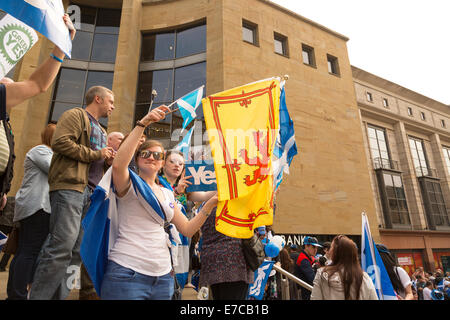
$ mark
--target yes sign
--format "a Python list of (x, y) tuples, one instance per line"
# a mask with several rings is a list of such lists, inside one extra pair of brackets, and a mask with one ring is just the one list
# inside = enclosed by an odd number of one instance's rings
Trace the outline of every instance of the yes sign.
[(193, 176), (188, 180), (192, 183), (186, 190), (186, 192), (205, 191), (210, 191), (217, 190), (216, 179), (214, 168), (213, 164), (209, 162), (200, 162), (196, 161), (195, 163), (186, 163), (186, 176)]

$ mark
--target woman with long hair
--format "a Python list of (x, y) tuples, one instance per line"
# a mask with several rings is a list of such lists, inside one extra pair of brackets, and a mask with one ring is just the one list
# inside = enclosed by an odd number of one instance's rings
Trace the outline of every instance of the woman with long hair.
[(358, 260), (358, 251), (355, 243), (345, 235), (337, 235), (332, 242), (330, 252), (332, 263), (318, 270), (313, 283), (313, 288), (311, 296), (311, 300), (378, 300), (375, 288), (370, 277), (362, 269)]
[(18, 246), (17, 251), (11, 263), (9, 273), (7, 288), (8, 300), (26, 300), (28, 293), (27, 287), (32, 281), (36, 265), (36, 261), (42, 245), (47, 237), (49, 231), (50, 217), (50, 207), (48, 177), (48, 173), (53, 153), (51, 146), (52, 139), (56, 126), (54, 123), (50, 123), (44, 129), (41, 134), (41, 144), (30, 149), (26, 155), (24, 163), (24, 175), (21, 186), (16, 195), (15, 202), (14, 222), (20, 223)]
[(414, 296), (412, 290), (412, 283), (410, 278), (407, 272), (397, 264), (396, 259), (392, 255), (386, 246), (382, 244), (376, 244), (378, 251), (391, 281), (393, 287), (396, 293), (399, 300), (414, 300)]
[(197, 216), (190, 220), (184, 216), (174, 198), (172, 191), (164, 187), (159, 183), (158, 172), (164, 164), (164, 149), (160, 142), (152, 140), (145, 141), (138, 149), (135, 159), (139, 175), (135, 174), (128, 166), (134, 154), (144, 130), (150, 123), (162, 120), (170, 109), (163, 105), (152, 110), (140, 120), (118, 150), (112, 165), (112, 179), (117, 197), (118, 235), (109, 253), (108, 262), (101, 287), (101, 299), (138, 300), (166, 300), (171, 299), (174, 291), (174, 280), (172, 273), (171, 253), (169, 249), (170, 244), (164, 226), (169, 222), (175, 226), (177, 230), (186, 236), (191, 237), (203, 224), (217, 203), (217, 195), (208, 200)]

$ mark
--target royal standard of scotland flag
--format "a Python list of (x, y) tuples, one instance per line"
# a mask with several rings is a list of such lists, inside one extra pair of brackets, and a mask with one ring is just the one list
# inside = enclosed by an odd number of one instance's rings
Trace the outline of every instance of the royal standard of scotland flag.
[(265, 260), (258, 269), (254, 272), (254, 282), (249, 287), (248, 296), (257, 300), (262, 300), (265, 290), (266, 284), (274, 264), (274, 261), (267, 261)]
[(280, 99), (279, 132), (274, 150), (273, 168), (274, 180), (274, 190), (277, 190), (282, 180), (283, 172), (289, 174), (289, 167), (294, 156), (298, 154), (295, 138), (294, 125), (287, 109), (286, 103), (284, 82), (280, 83), (281, 90)]
[(203, 92), (204, 86), (202, 86), (197, 89), (189, 93), (182, 97), (177, 100), (177, 104), (180, 112), (183, 118), (182, 131), (186, 128), (192, 120), (196, 118), (196, 111), (199, 105), (201, 105), (202, 100), (203, 96)]
[(1, 251), (3, 247), (6, 243), (8, 238), (4, 233), (0, 231), (0, 251)]
[(61, 0), (0, 0), (0, 8), (12, 16), (21, 21), (40, 33), (51, 41), (57, 46), (70, 58), (72, 49), (72, 43), (69, 31), (62, 18), (64, 14), (64, 8)]
[(382, 300), (397, 300), (397, 298), (388, 274), (370, 233), (369, 223), (366, 215), (363, 211), (362, 216), (362, 228), (361, 251), (361, 263), (363, 271), (367, 273), (371, 278), (373, 282), (379, 299)]

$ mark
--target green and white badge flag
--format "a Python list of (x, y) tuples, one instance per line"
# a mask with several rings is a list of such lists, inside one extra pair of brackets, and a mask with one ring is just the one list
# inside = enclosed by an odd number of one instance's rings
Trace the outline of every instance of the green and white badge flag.
[(25, 24), (8, 14), (0, 21), (0, 79), (2, 79), (20, 60), (25, 54), (38, 40), (38, 35), (34, 30)]

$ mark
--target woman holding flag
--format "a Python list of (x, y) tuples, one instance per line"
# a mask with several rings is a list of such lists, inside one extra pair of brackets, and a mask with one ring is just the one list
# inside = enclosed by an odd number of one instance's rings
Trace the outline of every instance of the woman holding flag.
[(118, 219), (118, 236), (108, 256), (108, 263), (101, 287), (101, 299), (139, 300), (160, 300), (171, 299), (174, 291), (174, 279), (172, 274), (171, 253), (169, 249), (170, 242), (164, 229), (164, 223), (170, 222), (185, 236), (190, 237), (201, 227), (217, 203), (217, 195), (211, 198), (204, 206), (199, 214), (190, 221), (185, 217), (176, 203), (172, 191), (160, 184), (157, 175), (164, 163), (164, 148), (158, 141), (148, 140), (140, 146), (136, 154), (135, 159), (139, 175), (127, 169), (144, 129), (151, 123), (159, 121), (165, 117), (165, 112), (170, 111), (167, 106), (162, 105), (152, 110), (140, 120), (119, 149), (112, 165), (112, 178), (118, 201), (117, 205)]

